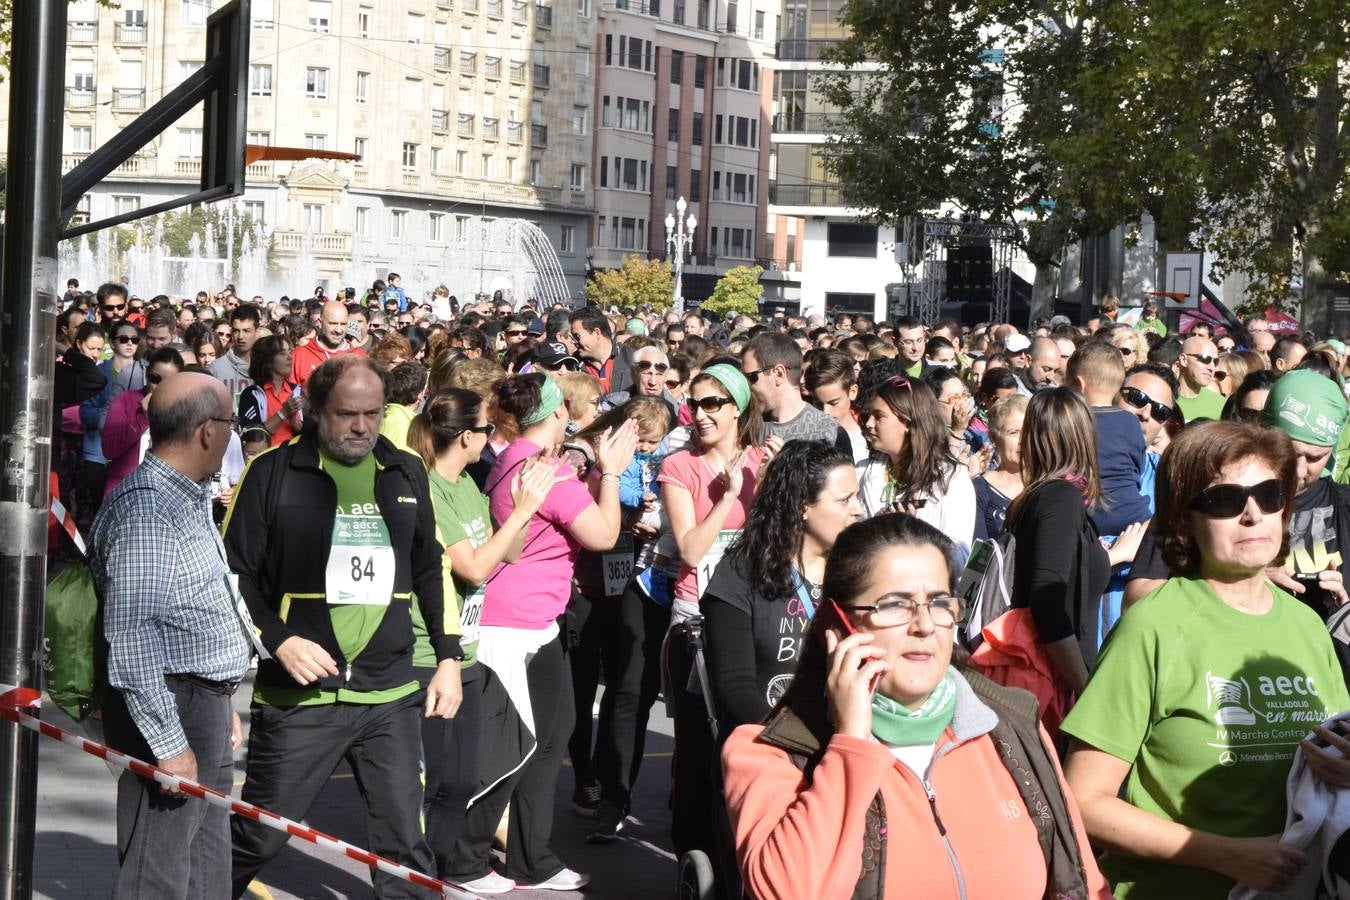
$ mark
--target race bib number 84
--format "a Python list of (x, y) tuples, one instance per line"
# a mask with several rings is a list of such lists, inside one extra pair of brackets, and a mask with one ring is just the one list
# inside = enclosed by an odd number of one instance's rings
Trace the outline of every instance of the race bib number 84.
[(388, 606), (392, 600), (395, 561), (386, 524), (380, 516), (355, 516), (340, 514), (336, 518), (332, 545), (325, 572), (325, 590), (328, 603)]

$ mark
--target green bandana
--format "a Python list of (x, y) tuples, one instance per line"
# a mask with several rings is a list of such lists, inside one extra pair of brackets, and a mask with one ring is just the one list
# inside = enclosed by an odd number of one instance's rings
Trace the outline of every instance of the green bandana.
[(628, 333), (639, 336), (646, 336), (648, 332), (646, 324), (642, 319), (634, 317), (627, 320), (625, 329)]
[(538, 423), (546, 418), (563, 404), (563, 396), (560, 389), (553, 378), (545, 377), (541, 392), (541, 397), (539, 405), (524, 417), (518, 420), (518, 424), (523, 428)]
[(1259, 419), (1263, 425), (1280, 429), (1292, 440), (1323, 447), (1336, 445), (1347, 416), (1347, 402), (1341, 390), (1335, 382), (1313, 371), (1297, 370), (1286, 373), (1277, 380), (1271, 390)]
[(750, 398), (750, 391), (749, 384), (743, 373), (728, 363), (720, 363), (704, 369), (702, 374), (710, 375), (723, 386), (742, 412), (747, 408)]
[(935, 743), (953, 719), (956, 701), (955, 679), (949, 670), (922, 705), (913, 712), (900, 703), (878, 692), (874, 694), (872, 702), (872, 733), (882, 743), (892, 746), (915, 746)]

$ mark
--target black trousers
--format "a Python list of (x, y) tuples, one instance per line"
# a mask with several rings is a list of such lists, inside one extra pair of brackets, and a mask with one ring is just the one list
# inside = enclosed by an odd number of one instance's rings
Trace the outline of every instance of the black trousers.
[(607, 634), (614, 626), (617, 598), (593, 597), (577, 592), (573, 596), (568, 608), (568, 627), (569, 637), (568, 660), (573, 682), (575, 724), (568, 742), (568, 754), (572, 762), (574, 779), (578, 787), (595, 783), (598, 779), (594, 762), (593, 725), (593, 712), (602, 666), (602, 652), (608, 640)]
[[(421, 720), (424, 695), (420, 690), (400, 700), (371, 705), (344, 703), (304, 707), (253, 707), (243, 799), (290, 819), (303, 820), (342, 758), (348, 761), (367, 810), (368, 850), (428, 874), (435, 862), (423, 837), (421, 823), (422, 787), (420, 783)], [(288, 835), (238, 815), (232, 821), (233, 853), (232, 876), (234, 897), (241, 897), (259, 871), (286, 843)], [(372, 878), (376, 898), (434, 898), (434, 893), (387, 874), (375, 873)]]
[[(425, 769), (424, 812), (426, 839), (436, 861), (438, 878), (448, 873), (453, 848), (465, 828), (468, 802), (477, 786), (482, 732), (482, 692), (480, 684), (484, 673), (483, 665), (473, 664), (462, 671), (463, 701), (454, 719), (423, 718), (421, 727)], [(429, 674), (435, 670), (419, 670), (419, 676)]]
[[(117, 782), (117, 845), (120, 870), (113, 894), (115, 900), (228, 898), (230, 831), (227, 811), (196, 798), (172, 797), (162, 792), (158, 784), (124, 771)], [(232, 715), (230, 696), (170, 675), (165, 682), (173, 695), (182, 727), (198, 764), (198, 782), (228, 795), (232, 790), (233, 752), (230, 746)], [(157, 761), (130, 715), (120, 691), (110, 689), (104, 705), (103, 722), (108, 745), (152, 764)]]
[[(489, 855), (493, 838), (508, 801), (510, 805), (505, 875), (523, 886), (544, 882), (566, 867), (550, 848), (556, 781), (574, 721), (571, 675), (563, 649), (564, 633), (544, 646), (527, 663), (527, 679), (538, 747), (524, 766), (469, 808), (463, 833), (455, 844), (446, 877), (459, 884), (484, 876), (490, 871)], [(492, 710), (484, 709), (484, 720), (490, 722), (495, 718)]]
[(706, 705), (703, 697), (686, 689), (694, 663), (688, 644), (678, 629), (672, 631), (666, 647), (666, 660), (674, 707), (674, 753), (672, 761), (672, 841), (676, 854), (682, 854), (693, 849), (703, 850), (715, 859), (718, 849), (715, 839), (715, 812), (721, 803), (719, 781), (715, 767), (719, 765), (717, 741), (708, 722)]
[(601, 703), (595, 750), (595, 770), (600, 783), (602, 800), (612, 802), (625, 812), (629, 809), (631, 793), (641, 767), (650, 712), (660, 694), (661, 648), (670, 622), (670, 611), (647, 598), (630, 582), (621, 597), (606, 600), (610, 620), (603, 632), (602, 661), (606, 687)]

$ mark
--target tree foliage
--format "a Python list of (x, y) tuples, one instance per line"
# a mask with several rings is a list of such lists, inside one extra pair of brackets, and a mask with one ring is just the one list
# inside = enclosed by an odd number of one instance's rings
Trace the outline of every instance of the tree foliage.
[(759, 266), (739, 266), (729, 269), (718, 281), (711, 295), (700, 304), (701, 311), (707, 315), (722, 317), (729, 312), (754, 316), (759, 314), (759, 302), (765, 290), (759, 280), (764, 270)]
[(655, 309), (662, 310), (671, 307), (674, 285), (671, 263), (646, 259), (633, 255), (624, 258), (621, 269), (595, 271), (585, 285), (585, 295), (588, 301), (604, 308), (611, 306), (622, 308), (648, 304)]

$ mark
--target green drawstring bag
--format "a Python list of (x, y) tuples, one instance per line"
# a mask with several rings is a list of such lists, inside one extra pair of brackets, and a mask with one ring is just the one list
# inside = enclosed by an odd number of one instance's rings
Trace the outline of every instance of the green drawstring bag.
[(106, 644), (101, 632), (101, 613), (91, 570), (85, 560), (76, 560), (48, 580), (46, 592), (43, 653), (43, 667), (46, 691), (56, 705), (76, 721), (82, 721), (101, 709), (107, 682)]

